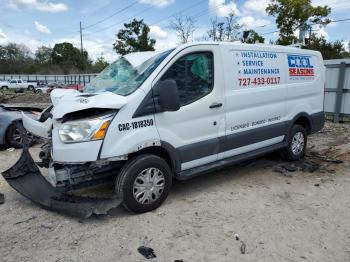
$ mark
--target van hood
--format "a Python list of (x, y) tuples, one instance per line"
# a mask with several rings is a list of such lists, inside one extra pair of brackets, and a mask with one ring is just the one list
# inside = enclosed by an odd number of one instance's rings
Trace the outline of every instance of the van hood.
[(54, 106), (52, 112), (51, 112), (54, 119), (58, 119), (64, 117), (66, 114), (83, 110), (93, 108), (116, 109), (120, 109), (127, 103), (127, 99), (125, 97), (115, 94), (111, 92), (91, 93), (81, 93), (75, 90), (63, 89), (56, 89), (51, 92), (51, 99)]

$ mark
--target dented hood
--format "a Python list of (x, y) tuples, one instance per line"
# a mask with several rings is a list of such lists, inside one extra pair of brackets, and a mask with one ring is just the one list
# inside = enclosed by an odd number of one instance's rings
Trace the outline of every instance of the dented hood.
[(118, 109), (122, 108), (127, 102), (127, 100), (125, 97), (115, 94), (111, 92), (91, 93), (92, 94), (85, 93), (81, 93), (75, 90), (63, 90), (58, 89), (51, 92), (51, 99), (54, 106), (52, 112), (53, 118), (57, 119), (61, 118), (67, 114), (70, 113), (92, 108)]

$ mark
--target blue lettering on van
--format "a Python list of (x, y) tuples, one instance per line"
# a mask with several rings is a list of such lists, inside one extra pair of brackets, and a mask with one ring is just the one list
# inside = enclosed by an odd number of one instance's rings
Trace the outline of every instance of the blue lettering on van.
[(313, 65), (312, 65), (310, 60), (310, 56), (294, 55), (288, 55), (288, 64), (290, 68), (313, 68)]

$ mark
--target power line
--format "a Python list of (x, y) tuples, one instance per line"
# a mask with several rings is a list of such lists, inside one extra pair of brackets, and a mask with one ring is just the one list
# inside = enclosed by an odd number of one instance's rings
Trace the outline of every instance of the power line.
[(83, 29), (87, 29), (97, 25), (113, 17), (118, 14), (119, 14), (124, 11), (130, 8), (138, 3), (138, 1), (135, 1), (133, 2), (127, 6), (119, 10), (118, 10), (112, 14), (94, 23), (83, 28)]

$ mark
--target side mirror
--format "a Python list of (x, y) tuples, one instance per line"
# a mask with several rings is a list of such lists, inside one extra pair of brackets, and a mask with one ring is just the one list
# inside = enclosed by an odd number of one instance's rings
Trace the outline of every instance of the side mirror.
[(179, 110), (180, 106), (179, 98), (178, 87), (175, 81), (173, 80), (166, 80), (162, 81), (159, 81), (154, 87), (153, 96), (155, 103), (156, 108), (156, 112), (176, 111)]

